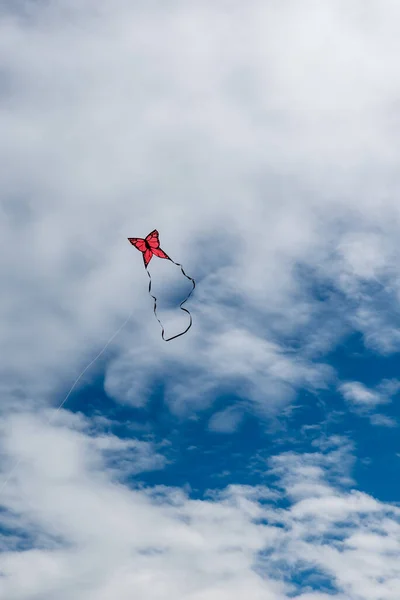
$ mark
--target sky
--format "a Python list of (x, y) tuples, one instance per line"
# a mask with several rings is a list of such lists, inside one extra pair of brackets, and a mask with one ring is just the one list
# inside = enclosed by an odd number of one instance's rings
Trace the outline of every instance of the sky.
[[(397, 600), (400, 587), (400, 405), (400, 202), (400, 144), (399, 3), (394, 0), (253, 0), (245, 3), (234, 0), (6, 0), (0, 4), (0, 600), (244, 600)], [(143, 237), (157, 227), (162, 249), (197, 282), (188, 304), (194, 324), (186, 335), (165, 343), (154, 315), (141, 255), (126, 238)], [(178, 308), (191, 286), (174, 264), (154, 257), (149, 267), (167, 337), (187, 328), (188, 316)], [(62, 405), (74, 381), (104, 348)]]

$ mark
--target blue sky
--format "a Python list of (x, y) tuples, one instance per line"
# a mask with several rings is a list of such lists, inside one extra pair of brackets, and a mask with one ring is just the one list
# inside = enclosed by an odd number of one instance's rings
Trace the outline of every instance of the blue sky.
[[(399, 401), (400, 299), (398, 94), (399, 4), (390, 0), (375, 5), (361, 1), (204, 2), (134, 3), (124, 0), (14, 4), (0, 8), (0, 207), (1, 345), (0, 386), (0, 600), (106, 600), (110, 598), (152, 600), (398, 600), (400, 572)], [(188, 304), (194, 323), (188, 334), (168, 343), (162, 341), (140, 255), (126, 239), (143, 236), (157, 227), (162, 247), (198, 284)], [(167, 337), (187, 327), (187, 317), (178, 306), (191, 287), (174, 264), (154, 258), (149, 267)], [(130, 316), (129, 320), (59, 408), (74, 381)]]

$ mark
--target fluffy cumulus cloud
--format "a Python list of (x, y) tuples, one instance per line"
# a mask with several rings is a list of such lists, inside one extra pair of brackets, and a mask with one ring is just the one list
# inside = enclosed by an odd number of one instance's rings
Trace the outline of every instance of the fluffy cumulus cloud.
[[(192, 499), (180, 488), (161, 486), (151, 487), (129, 486), (115, 478), (104, 451), (105, 447), (113, 448), (113, 441), (87, 431), (87, 424), (80, 420), (60, 421), (51, 429), (44, 430), (35, 420), (20, 419), (13, 424), (20, 444), (13, 443), (14, 455), (23, 457), (23, 465), (10, 481), (3, 499), (2, 527), (13, 534), (3, 536), (0, 587), (2, 597), (15, 600), (30, 598), (107, 598), (114, 594), (123, 599), (137, 597), (160, 599), (174, 597), (200, 600), (251, 597), (272, 600), (302, 599), (395, 599), (400, 581), (400, 570), (397, 557), (400, 550), (400, 509), (352, 488), (349, 472), (352, 463), (350, 446), (344, 439), (335, 439), (308, 454), (284, 453), (271, 458), (264, 468), (272, 480), (268, 485), (249, 486), (231, 484), (201, 500)], [(143, 460), (143, 452), (139, 451), (134, 462), (136, 470), (161, 466), (153, 448), (153, 461)], [(30, 437), (30, 455), (21, 442)], [(50, 453), (55, 437), (58, 441), (56, 453)]]
[[(0, 6), (0, 276), (2, 282), (0, 344), (1, 473), (0, 492), (0, 597), (9, 600), (119, 598), (217, 600), (241, 598), (319, 600), (398, 599), (399, 512), (396, 506), (361, 489), (351, 479), (351, 461), (357, 461), (357, 445), (331, 436), (317, 423), (320, 445), (312, 450), (277, 449), (256, 472), (258, 482), (230, 479), (227, 486), (198, 495), (193, 493), (197, 471), (191, 469), (187, 490), (166, 474), (199, 440), (171, 439), (190, 424), (203, 423), (204, 436), (232, 438), (255, 418), (265, 434), (306, 399), (324, 405), (326, 421), (367, 415), (367, 426), (398, 427), (394, 409), (399, 386), (395, 372), (370, 374), (371, 356), (380, 366), (400, 350), (399, 296), (399, 141), (398, 3), (392, 0), (377, 4), (358, 0), (255, 2), (132, 2), (125, 0), (30, 2), (17, 1)], [(161, 343), (140, 255), (125, 238), (145, 235), (157, 226), (163, 249), (198, 281), (189, 306), (195, 322), (188, 335), (170, 344)], [(169, 335), (187, 327), (186, 315), (176, 309), (189, 284), (175, 265), (154, 258), (150, 266), (160, 314)], [(130, 315), (129, 321), (76, 385), (83, 402), (55, 411), (73, 382)], [(354, 366), (360, 354), (370, 362), (364, 372), (352, 372), (337, 358), (350, 338), (359, 344), (349, 354)], [(155, 430), (149, 416), (156, 400), (168, 412), (170, 429)], [(258, 450), (246, 436), (251, 474)], [(296, 441), (303, 423), (287, 437)], [(96, 384), (96, 391), (85, 396), (87, 384)]]

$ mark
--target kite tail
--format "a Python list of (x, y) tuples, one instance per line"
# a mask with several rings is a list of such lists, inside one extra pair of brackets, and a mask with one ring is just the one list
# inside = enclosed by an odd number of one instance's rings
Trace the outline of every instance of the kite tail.
[(179, 337), (183, 335), (188, 332), (192, 325), (192, 318), (191, 314), (188, 309), (184, 308), (183, 305), (190, 297), (194, 290), (196, 285), (195, 280), (186, 274), (181, 264), (177, 263), (169, 257), (168, 258), (172, 263), (181, 268), (181, 272), (186, 278), (192, 282), (192, 288), (186, 298), (181, 302), (179, 306), (182, 311), (186, 312), (189, 316), (189, 324), (186, 329), (182, 332), (171, 337), (167, 338), (164, 337), (165, 331), (163, 325), (158, 317), (157, 312), (157, 298), (151, 293), (152, 285), (151, 276), (146, 266), (146, 271), (148, 275), (149, 279), (149, 295), (153, 298), (154, 302), (154, 314), (161, 327), (162, 333), (162, 339), (167, 342)]

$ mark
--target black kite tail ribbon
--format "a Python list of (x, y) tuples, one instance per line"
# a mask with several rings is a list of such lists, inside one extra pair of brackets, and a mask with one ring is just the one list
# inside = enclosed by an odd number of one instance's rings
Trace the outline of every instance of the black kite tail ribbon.
[(186, 298), (181, 302), (179, 306), (182, 311), (186, 312), (189, 316), (189, 324), (186, 329), (182, 332), (171, 337), (165, 339), (165, 331), (163, 326), (157, 314), (157, 298), (151, 293), (152, 283), (151, 279), (151, 275), (146, 265), (145, 268), (149, 278), (149, 295), (153, 298), (154, 302), (154, 314), (161, 327), (162, 333), (162, 339), (167, 342), (177, 338), (187, 333), (192, 325), (192, 318), (191, 314), (188, 309), (183, 307), (183, 304), (189, 299), (192, 294), (194, 290), (196, 285), (195, 280), (186, 274), (181, 264), (177, 263), (170, 258), (168, 259), (177, 266), (179, 266), (183, 275), (192, 282), (192, 288)]

